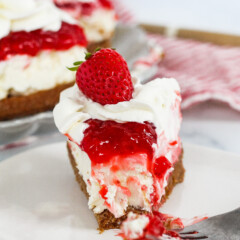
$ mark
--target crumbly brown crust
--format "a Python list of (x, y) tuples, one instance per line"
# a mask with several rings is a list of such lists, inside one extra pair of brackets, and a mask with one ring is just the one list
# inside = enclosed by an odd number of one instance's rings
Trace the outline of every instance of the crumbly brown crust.
[(59, 85), (54, 88), (47, 90), (39, 91), (35, 93), (29, 95), (15, 96), (11, 96), (2, 100), (0, 100), (0, 121), (12, 119), (20, 117), (28, 116), (29, 115), (50, 110), (52, 110), (59, 100), (59, 96), (61, 91), (73, 85), (74, 81), (73, 82)]
[[(119, 218), (115, 218), (113, 214), (110, 211), (106, 210), (99, 214), (95, 214), (99, 227), (100, 232), (101, 231), (109, 229), (118, 229), (123, 221), (127, 218), (128, 212), (132, 211), (133, 212), (138, 214), (142, 214), (146, 213), (146, 211), (130, 206), (129, 206), (126, 211), (125, 215)], [(185, 170), (183, 166), (182, 159), (183, 154), (182, 153), (174, 167), (174, 170), (169, 178), (168, 182), (168, 186), (165, 189), (166, 192), (162, 199), (161, 203), (164, 203), (167, 199), (176, 184), (179, 183), (183, 182)], [(79, 173), (77, 167), (75, 160), (71, 152), (71, 150), (68, 144), (67, 145), (68, 153), (70, 160), (72, 166), (75, 174), (76, 179), (79, 184), (82, 191), (83, 191), (87, 198), (89, 198), (88, 191), (87, 193), (86, 185), (83, 179)]]

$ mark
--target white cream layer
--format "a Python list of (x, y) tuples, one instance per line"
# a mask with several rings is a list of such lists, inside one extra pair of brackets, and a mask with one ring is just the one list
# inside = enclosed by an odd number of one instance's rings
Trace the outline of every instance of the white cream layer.
[(25, 1), (17, 0), (0, 0), (0, 39), (8, 35), (10, 31), (32, 31), (38, 29), (42, 29), (46, 30), (57, 31), (60, 29), (62, 21), (70, 23), (76, 23), (76, 21), (69, 15), (58, 8), (49, 0), (23, 0)]
[(6, 98), (8, 94), (19, 95), (26, 95), (37, 92), (37, 91), (50, 89), (60, 84), (68, 83), (74, 81), (75, 77), (75, 72), (70, 71), (66, 69), (66, 66), (71, 66), (73, 62), (83, 60), (85, 55), (85, 48), (79, 46), (75, 46), (71, 48), (63, 51), (47, 50), (41, 52), (36, 56), (32, 57), (27, 55), (17, 55), (13, 56), (8, 60), (4, 61), (0, 61), (0, 100)]

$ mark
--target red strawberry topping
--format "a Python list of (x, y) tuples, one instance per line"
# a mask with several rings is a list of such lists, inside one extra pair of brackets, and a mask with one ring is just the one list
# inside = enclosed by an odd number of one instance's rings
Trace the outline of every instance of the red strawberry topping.
[(21, 55), (26, 54), (30, 56), (35, 56), (42, 50), (46, 50), (50, 49), (57, 50), (66, 50), (76, 45), (83, 46), (87, 46), (87, 41), (82, 28), (77, 25), (70, 24), (63, 21), (61, 28), (57, 32), (51, 31), (45, 31), (41, 29), (33, 31), (27, 32), (25, 31), (11, 32), (5, 37), (0, 40), (0, 61), (5, 60), (14, 55)]
[(173, 166), (172, 165), (169, 161), (165, 156), (160, 156), (160, 157), (156, 159), (154, 164), (153, 169), (155, 176), (157, 176), (159, 178), (163, 178), (167, 171), (169, 169)]
[(126, 62), (121, 55), (112, 49), (102, 49), (91, 55), (86, 55), (87, 60), (80, 65), (77, 70), (76, 79), (77, 84), (79, 88), (86, 96), (94, 101), (99, 103), (103, 105), (108, 104), (115, 104), (119, 102), (125, 101), (129, 101), (132, 97), (133, 89), (133, 85), (131, 80), (131, 76)]
[(112, 2), (108, 0), (99, 0), (99, 2), (102, 6), (106, 8), (111, 9), (113, 8)]

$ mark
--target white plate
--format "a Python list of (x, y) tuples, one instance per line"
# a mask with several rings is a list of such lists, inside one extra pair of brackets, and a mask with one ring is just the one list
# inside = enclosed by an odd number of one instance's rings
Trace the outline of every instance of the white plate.
[[(118, 230), (107, 231), (100, 235), (98, 234), (96, 222), (92, 212), (87, 208), (87, 201), (76, 182), (70, 165), (66, 153), (65, 143), (61, 142), (36, 148), (13, 157), (0, 163), (0, 239), (9, 240), (49, 240), (85, 240), (89, 239), (94, 240), (108, 240), (121, 239), (115, 236)], [(186, 175), (184, 183), (177, 186), (167, 202), (162, 209), (163, 212), (175, 215), (181, 217), (192, 217), (206, 214), (210, 216), (229, 211), (239, 207), (240, 201), (239, 183), (240, 181), (240, 156), (193, 145), (185, 144), (184, 164), (186, 169)]]

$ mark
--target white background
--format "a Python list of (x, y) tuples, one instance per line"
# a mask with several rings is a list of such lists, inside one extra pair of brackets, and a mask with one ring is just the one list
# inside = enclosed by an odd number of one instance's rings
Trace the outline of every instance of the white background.
[(183, 27), (193, 29), (197, 29), (229, 33), (236, 34), (240, 35), (240, 0), (122, 0), (134, 13), (138, 21), (146, 23), (151, 23), (163, 25), (167, 25), (177, 27)]

